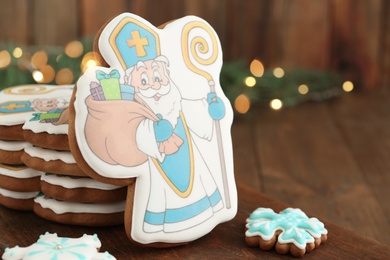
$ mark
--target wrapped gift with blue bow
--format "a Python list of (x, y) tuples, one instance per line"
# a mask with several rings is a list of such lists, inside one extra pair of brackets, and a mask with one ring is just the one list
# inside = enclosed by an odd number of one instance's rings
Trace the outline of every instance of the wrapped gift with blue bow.
[(120, 81), (119, 83), (120, 75), (117, 69), (110, 71), (110, 73), (106, 73), (100, 70), (96, 70), (96, 76), (99, 81), (103, 91), (106, 100), (120, 100), (121, 98), (121, 94)]

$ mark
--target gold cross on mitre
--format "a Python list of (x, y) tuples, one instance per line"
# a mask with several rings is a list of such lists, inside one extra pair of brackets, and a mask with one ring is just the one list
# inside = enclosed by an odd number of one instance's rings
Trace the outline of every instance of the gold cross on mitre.
[(138, 57), (142, 57), (146, 56), (146, 52), (144, 48), (144, 46), (148, 46), (149, 45), (147, 37), (141, 38), (140, 33), (139, 31), (132, 31), (131, 34), (132, 39), (128, 39), (127, 42), (127, 43), (129, 47), (134, 47), (135, 45), (137, 55)]

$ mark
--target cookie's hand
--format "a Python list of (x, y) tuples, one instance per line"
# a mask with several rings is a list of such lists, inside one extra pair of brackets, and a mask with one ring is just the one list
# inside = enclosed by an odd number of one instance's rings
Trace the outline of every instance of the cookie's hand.
[(223, 118), (225, 114), (225, 107), (223, 101), (218, 97), (217, 97), (215, 92), (210, 92), (207, 96), (207, 100), (209, 104), (209, 109), (208, 107), (209, 114), (213, 120), (219, 120)]
[(173, 128), (171, 124), (168, 120), (162, 118), (161, 114), (157, 114), (157, 116), (160, 120), (153, 123), (155, 133), (156, 141), (158, 142), (162, 142), (167, 140), (171, 136), (173, 132)]

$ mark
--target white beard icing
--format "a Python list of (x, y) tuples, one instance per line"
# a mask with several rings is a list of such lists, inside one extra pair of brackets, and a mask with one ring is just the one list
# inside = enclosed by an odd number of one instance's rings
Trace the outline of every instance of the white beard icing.
[(60, 98), (58, 98), (57, 101), (57, 108), (60, 109), (65, 109), (69, 107), (69, 102), (67, 100)]
[[(181, 100), (182, 100), (181, 95), (177, 87), (176, 87), (171, 80), (167, 85), (161, 86), (161, 90), (162, 89), (170, 88), (170, 91), (166, 95), (162, 95), (157, 102), (153, 97), (149, 98), (144, 97), (142, 94), (139, 95), (142, 99), (151, 109), (155, 114), (161, 114), (163, 118), (167, 120), (172, 124), (173, 128), (175, 128), (181, 109), (182, 111)], [(159, 94), (160, 92), (156, 90), (156, 94)], [(167, 92), (163, 90), (162, 93)]]

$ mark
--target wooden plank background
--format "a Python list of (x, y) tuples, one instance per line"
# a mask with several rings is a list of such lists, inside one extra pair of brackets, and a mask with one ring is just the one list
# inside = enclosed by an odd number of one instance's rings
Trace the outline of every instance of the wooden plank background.
[(126, 11), (140, 15), (157, 26), (170, 20), (191, 14), (205, 18), (215, 29), (221, 39), (225, 60), (242, 60), (249, 63), (253, 58), (259, 58), (268, 69), (277, 66), (287, 69), (302, 67), (324, 70), (339, 70), (349, 79), (353, 80), (358, 87), (370, 88), (390, 84), (390, 15), (390, 3), (385, 0), (324, 0), (320, 1), (304, 0), (185, 0), (167, 0), (163, 1), (141, 0), (22, 0), (0, 0), (0, 42), (11, 41), (34, 45), (64, 45), (70, 41), (86, 35), (94, 35), (101, 26), (110, 18)]

